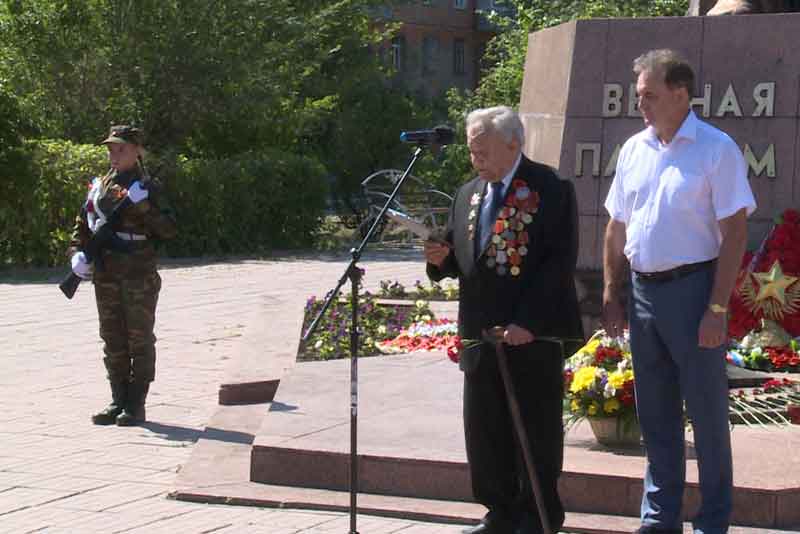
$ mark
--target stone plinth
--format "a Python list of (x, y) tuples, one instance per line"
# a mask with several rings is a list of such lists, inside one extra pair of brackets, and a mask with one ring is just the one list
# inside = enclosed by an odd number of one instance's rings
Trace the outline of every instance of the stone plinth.
[[(463, 503), (471, 500), (471, 487), (464, 446), (461, 398), (463, 375), (441, 352), (366, 358), (359, 361), (358, 466), (359, 490), (365, 494), (415, 498)], [(253, 442), (250, 461), (250, 480), (261, 484), (345, 491), (349, 488), (350, 401), (349, 360), (300, 363), (284, 378)], [(794, 429), (736, 427), (732, 435), (734, 462), (734, 524), (770, 528), (798, 529), (800, 522), (797, 505), (800, 501), (800, 456), (794, 453), (800, 446), (800, 434)], [(561, 497), (568, 512), (638, 516), (646, 458), (641, 448), (611, 448), (598, 445), (587, 423), (581, 423), (566, 435), (564, 469), (560, 482)], [(685, 514), (688, 518), (698, 507), (697, 462), (689, 444)]]
[(653, 48), (675, 48), (691, 62), (697, 78), (693, 108), (698, 115), (732, 136), (749, 160), (749, 178), (759, 206), (750, 223), (750, 246), (755, 246), (763, 237), (773, 217), (786, 208), (800, 204), (794, 184), (798, 177), (800, 83), (800, 57), (795, 44), (800, 25), (800, 12), (775, 15), (589, 20), (575, 21), (530, 34), (520, 109), (527, 135), (525, 151), (528, 156), (557, 168), (563, 178), (575, 181), (581, 222), (580, 268), (601, 269), (603, 228), (608, 219), (603, 204), (613, 177), (617, 149), (630, 136), (644, 127), (635, 107), (635, 77), (632, 71), (633, 59)]

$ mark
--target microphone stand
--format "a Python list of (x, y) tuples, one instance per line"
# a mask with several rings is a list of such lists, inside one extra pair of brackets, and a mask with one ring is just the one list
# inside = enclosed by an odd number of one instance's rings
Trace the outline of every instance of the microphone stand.
[(352, 309), (350, 333), (350, 354), (351, 358), (350, 371), (350, 387), (351, 391), (350, 410), (350, 504), (349, 508), (350, 516), (350, 527), (349, 534), (358, 534), (356, 527), (357, 517), (357, 499), (358, 487), (357, 442), (358, 388), (358, 353), (360, 330), (358, 324), (359, 288), (363, 274), (357, 264), (368, 242), (380, 224), (414, 165), (422, 154), (424, 143), (419, 143), (407, 168), (396, 184), (394, 189), (376, 217), (368, 231), (358, 246), (350, 250), (351, 260), (344, 273), (333, 290), (329, 293), (322, 307), (301, 339), (300, 346), (304, 347), (342, 287), (349, 278), (351, 285), (351, 305)]

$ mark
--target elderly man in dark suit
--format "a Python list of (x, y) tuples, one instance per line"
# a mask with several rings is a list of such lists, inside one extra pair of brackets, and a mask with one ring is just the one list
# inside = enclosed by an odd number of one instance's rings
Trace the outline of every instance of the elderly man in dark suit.
[[(572, 182), (561, 180), (551, 168), (528, 160), (521, 152), (525, 135), (519, 116), (510, 108), (503, 106), (473, 111), (467, 118), (467, 139), (473, 167), (480, 175), (459, 188), (452, 205), (446, 234), (443, 242), (427, 241), (425, 245), (428, 275), (434, 280), (456, 276), (460, 281), (459, 331), (462, 338), (480, 339), (484, 331), (496, 326), (503, 327), (511, 373), (539, 477), (550, 524), (554, 529), (564, 523), (564, 511), (556, 488), (563, 457), (562, 399), (563, 393), (563, 348), (552, 338), (579, 339), (583, 336), (574, 280), (578, 243), (576, 200)], [(535, 534), (543, 532), (514, 433), (493, 346), (485, 344), (463, 350), (459, 364), (464, 373), (464, 417), (466, 448), (475, 499), (489, 509), (480, 523), (464, 532), (472, 534)]]

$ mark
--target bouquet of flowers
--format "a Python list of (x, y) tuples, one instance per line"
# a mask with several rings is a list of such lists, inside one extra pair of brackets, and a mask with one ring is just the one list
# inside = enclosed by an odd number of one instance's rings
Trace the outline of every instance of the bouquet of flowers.
[(626, 422), (635, 422), (635, 408), (634, 377), (627, 331), (622, 337), (613, 338), (607, 335), (602, 329), (591, 337), (588, 343), (567, 360), (564, 373), (565, 387), (565, 410), (568, 414), (566, 425), (570, 426), (585, 417), (610, 418), (618, 418)]

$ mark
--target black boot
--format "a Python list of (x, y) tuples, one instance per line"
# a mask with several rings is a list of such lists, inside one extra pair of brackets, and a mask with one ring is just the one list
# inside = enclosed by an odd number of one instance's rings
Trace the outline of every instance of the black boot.
[(127, 399), (128, 387), (128, 383), (124, 382), (110, 382), (112, 394), (112, 402), (103, 410), (97, 413), (92, 416), (92, 422), (97, 425), (110, 425), (115, 424), (117, 418), (123, 411)]
[(116, 418), (116, 424), (119, 426), (132, 426), (146, 421), (145, 403), (149, 387), (149, 382), (139, 382), (135, 381), (129, 384), (128, 391), (127, 400), (121, 413)]

